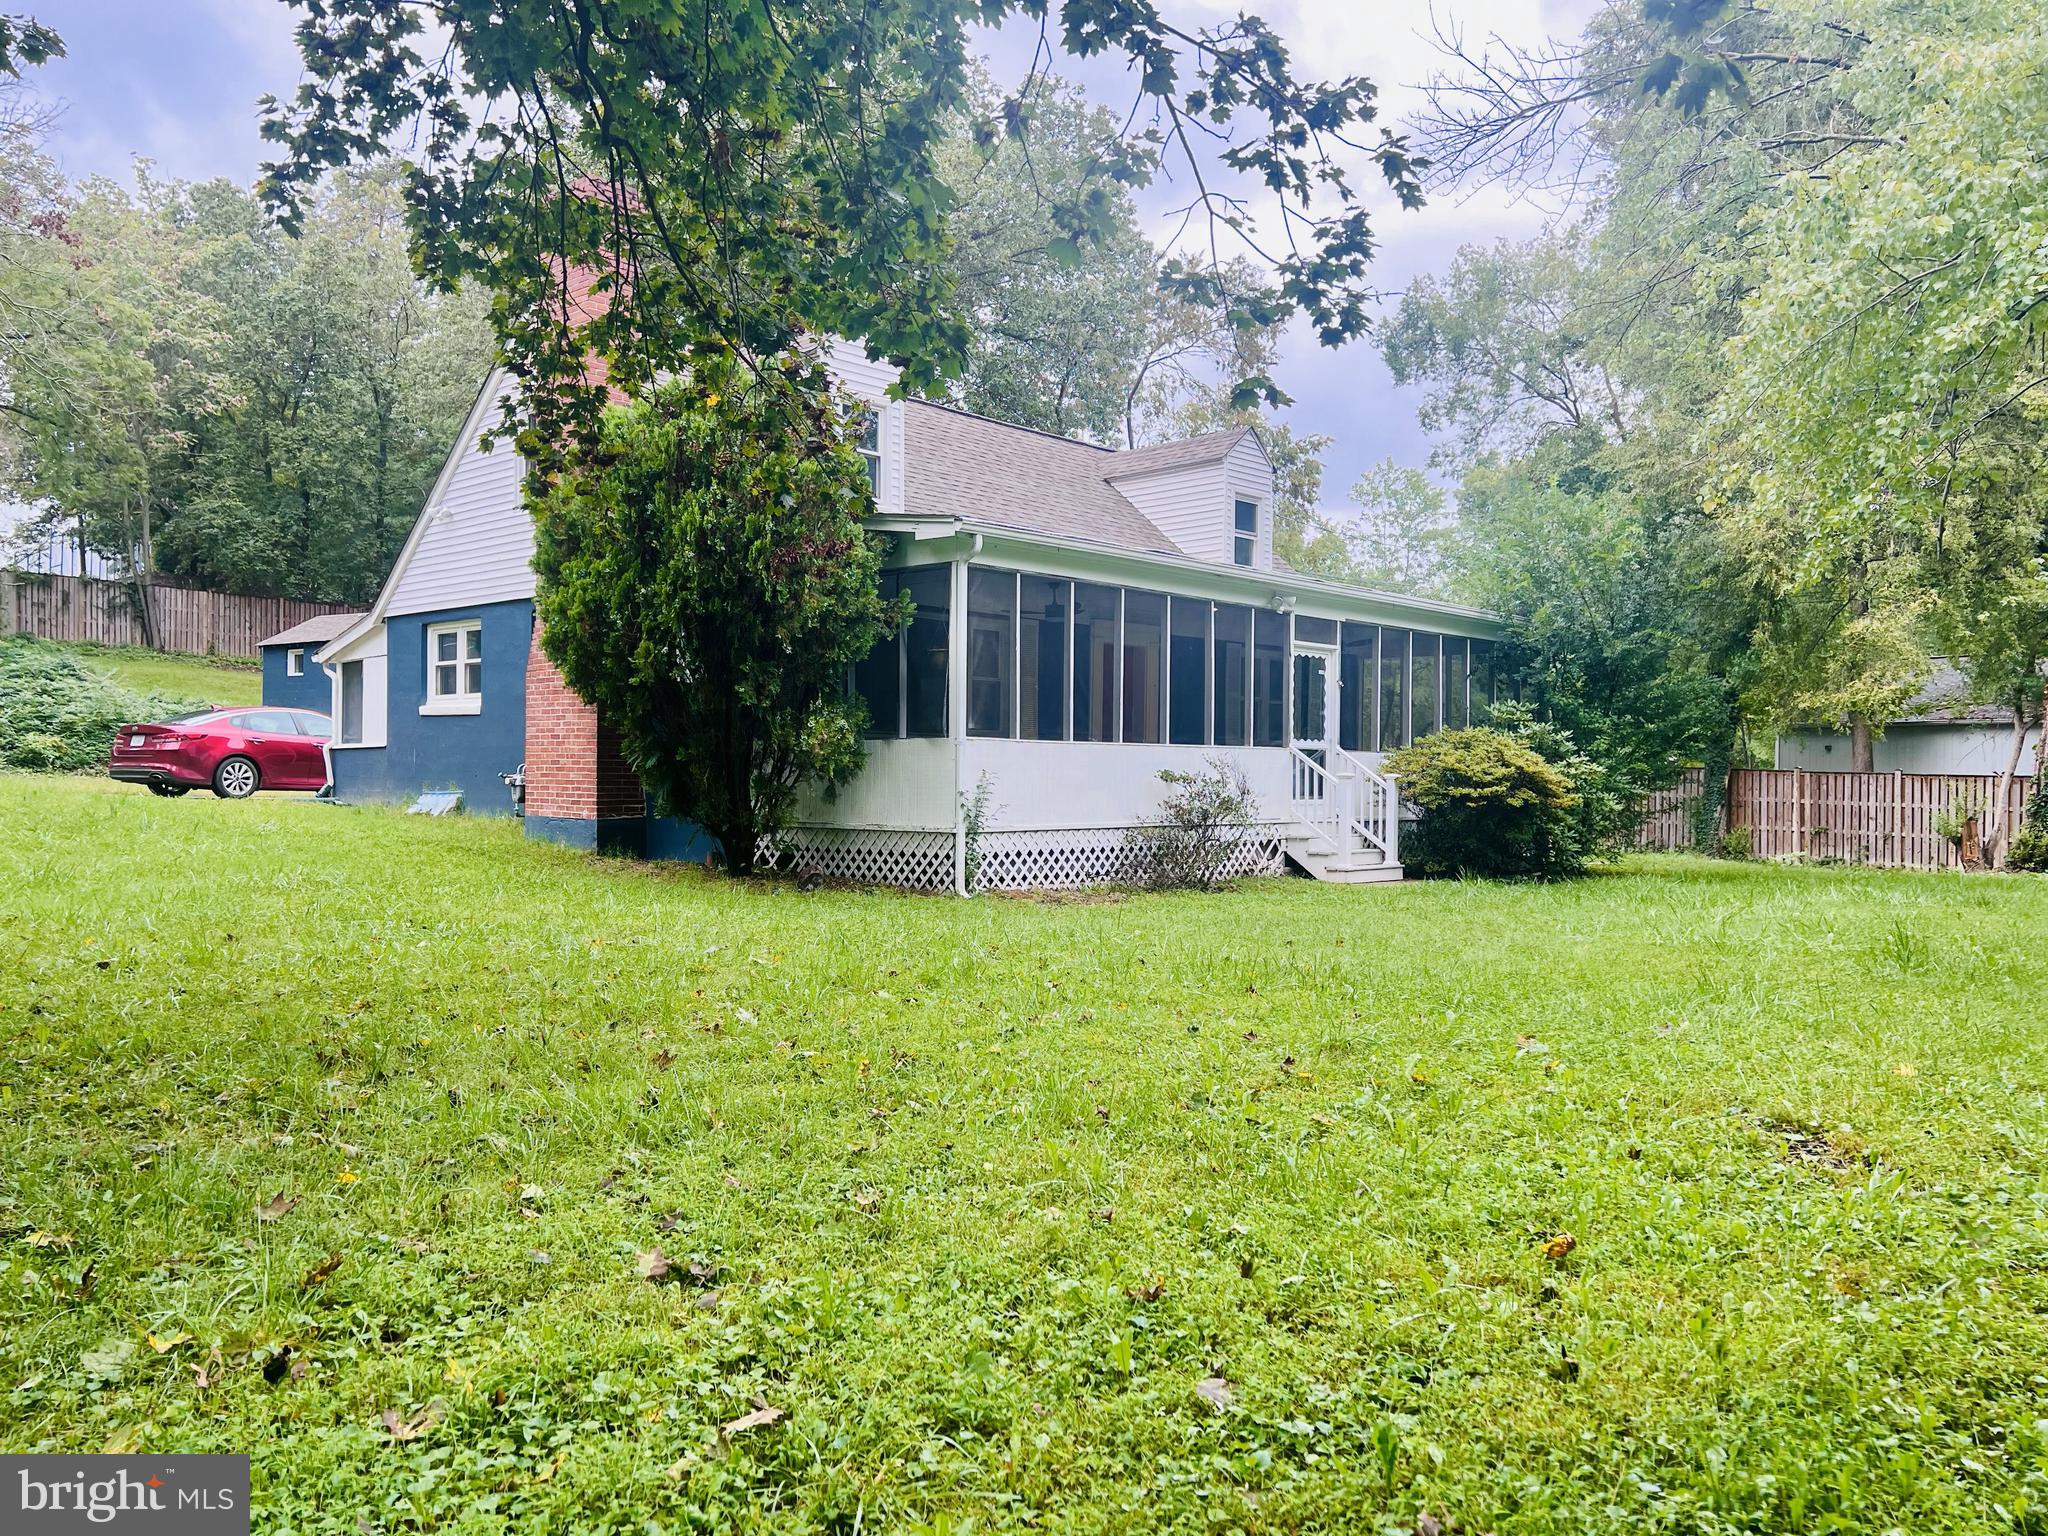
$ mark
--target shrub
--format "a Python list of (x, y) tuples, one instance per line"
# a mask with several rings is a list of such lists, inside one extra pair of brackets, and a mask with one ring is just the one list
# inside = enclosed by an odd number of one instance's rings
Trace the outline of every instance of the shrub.
[(1489, 725), (1526, 745), (1559, 772), (1578, 802), (1571, 813), (1576, 865), (1622, 852), (1635, 844), (1642, 826), (1645, 786), (1584, 752), (1565, 729), (1536, 718), (1529, 705), (1510, 701), (1495, 706)]
[(1201, 772), (1161, 771), (1158, 778), (1171, 790), (1163, 800), (1159, 820), (1131, 831), (1127, 840), (1137, 882), (1151, 889), (1213, 889), (1220, 883), (1243, 828), (1260, 818), (1258, 803), (1240, 767), (1229, 761), (1212, 756)]
[(1563, 772), (1517, 736), (1489, 727), (1440, 731), (1391, 755), (1387, 767), (1399, 777), (1402, 796), (1421, 810), (1419, 825), (1402, 842), (1403, 865), (1423, 874), (1507, 877), (1556, 877), (1581, 871), (1590, 851), (1577, 818), (1580, 802)]
[(2006, 858), (2006, 866), (2009, 870), (2048, 873), (2048, 773), (2038, 773), (2019, 825), (2013, 836)]
[(105, 766), (116, 728), (123, 723), (157, 720), (195, 707), (188, 703), (134, 692), (86, 665), (65, 647), (27, 637), (12, 637), (0, 643), (0, 766), (39, 771), (89, 771)]

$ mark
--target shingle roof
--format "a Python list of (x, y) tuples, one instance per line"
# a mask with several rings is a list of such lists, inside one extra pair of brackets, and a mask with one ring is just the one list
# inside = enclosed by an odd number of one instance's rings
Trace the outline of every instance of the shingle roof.
[(1184, 468), (1221, 460), (1254, 430), (1249, 426), (1241, 426), (1186, 439), (1117, 453), (1104, 478), (1114, 480), (1166, 470)]
[(905, 512), (920, 516), (951, 516), (996, 526), (1168, 554), (1182, 551), (1109, 483), (1106, 476), (1131, 455), (1003, 423), (914, 399), (904, 405)]
[(358, 612), (317, 615), (259, 642), (259, 646), (314, 644), (326, 642), (341, 634), (364, 616)]
[(2006, 707), (1971, 699), (1968, 677), (1946, 658), (1935, 657), (1932, 674), (1891, 723), (1898, 724), (1950, 724), (1961, 723), (2011, 725), (2011, 713)]

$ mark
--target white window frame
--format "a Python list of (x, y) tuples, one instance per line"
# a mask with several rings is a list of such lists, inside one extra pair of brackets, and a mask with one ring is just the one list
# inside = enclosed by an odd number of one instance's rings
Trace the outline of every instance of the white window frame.
[(287, 652), (286, 666), (287, 676), (296, 678), (304, 676), (304, 659), (305, 653), (303, 648), (290, 648)]
[[(1254, 498), (1238, 496), (1233, 498), (1231, 552), (1233, 565), (1241, 569), (1255, 568), (1257, 564), (1260, 523), (1262, 513), (1260, 505)], [(1249, 531), (1237, 528), (1237, 510), (1239, 506), (1249, 506), (1252, 510), (1252, 527)], [(1241, 549), (1245, 551), (1246, 558), (1239, 560), (1238, 556)]]
[[(418, 710), (421, 715), (471, 715), (480, 713), (482, 705), (482, 670), (481, 619), (469, 619), (428, 625), (425, 632), (426, 695)], [(453, 663), (436, 661), (439, 637), (449, 634), (457, 635), (456, 658)], [(437, 690), (438, 668), (450, 665), (455, 668), (455, 689), (451, 693)], [(476, 635), (475, 655), (471, 656), (466, 638), (470, 634)], [(474, 687), (470, 687), (472, 667), (476, 674)]]
[(857, 412), (855, 424), (858, 429), (855, 440), (857, 449), (868, 466), (873, 498), (879, 503), (882, 486), (882, 413), (877, 407), (864, 406)]

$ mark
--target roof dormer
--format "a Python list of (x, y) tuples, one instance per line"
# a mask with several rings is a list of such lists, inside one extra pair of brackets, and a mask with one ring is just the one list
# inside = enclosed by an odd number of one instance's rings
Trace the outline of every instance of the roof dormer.
[(1104, 477), (1183, 552), (1195, 558), (1263, 570), (1272, 568), (1272, 513), (1274, 482), (1272, 467), (1256, 430), (1246, 427), (1114, 455)]

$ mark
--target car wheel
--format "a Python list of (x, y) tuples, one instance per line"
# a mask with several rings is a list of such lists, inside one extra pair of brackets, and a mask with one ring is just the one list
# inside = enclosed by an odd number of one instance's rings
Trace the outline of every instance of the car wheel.
[(243, 756), (229, 756), (218, 765), (213, 776), (213, 790), (218, 797), (230, 799), (247, 798), (259, 788), (259, 774), (254, 762)]
[(167, 798), (175, 798), (189, 793), (191, 786), (162, 782), (151, 782), (148, 787), (154, 795)]

